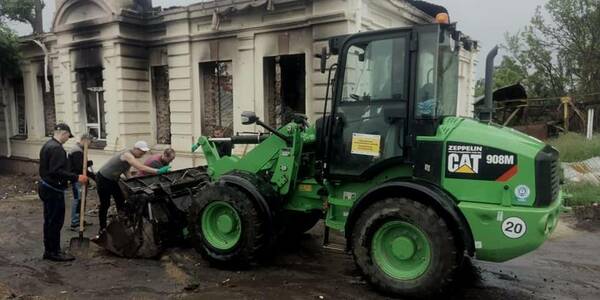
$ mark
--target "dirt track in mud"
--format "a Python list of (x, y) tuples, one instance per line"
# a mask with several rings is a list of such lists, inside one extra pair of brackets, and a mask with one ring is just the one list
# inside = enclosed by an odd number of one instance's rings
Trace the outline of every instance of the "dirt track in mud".
[[(193, 249), (170, 249), (158, 260), (138, 260), (117, 258), (92, 244), (88, 257), (81, 257), (71, 263), (54, 263), (42, 260), (42, 210), (40, 201), (28, 185), (6, 192), (7, 178), (1, 177), (0, 198), (0, 298), (58, 298), (73, 299), (77, 298), (96, 299), (114, 298), (159, 299), (165, 298), (248, 299), (381, 299), (386, 298), (371, 289), (361, 278), (350, 256), (341, 252), (320, 247), (322, 226), (318, 226), (299, 239), (282, 243), (272, 261), (248, 270), (230, 271), (211, 268)], [(578, 227), (573, 214), (564, 217), (553, 237), (535, 252), (511, 261), (499, 264), (474, 261), (474, 267), (465, 272), (465, 283), (447, 299), (600, 299), (600, 232), (597, 226)], [(64, 227), (61, 243), (66, 246), (71, 238), (77, 235)], [(93, 225), (85, 234), (91, 235), (98, 229)], [(91, 198), (90, 208), (95, 206), (95, 197)], [(92, 222), (97, 226), (97, 218), (92, 218)]]

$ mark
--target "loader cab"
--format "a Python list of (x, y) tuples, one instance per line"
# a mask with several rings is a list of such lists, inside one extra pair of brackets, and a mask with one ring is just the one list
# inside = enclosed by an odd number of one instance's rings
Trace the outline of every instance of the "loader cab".
[(458, 65), (457, 33), (451, 25), (440, 25), (436, 24), (355, 34), (345, 37), (343, 41), (330, 41), (330, 47), (338, 44), (338, 63), (333, 87), (332, 114), (325, 127), (325, 174), (330, 178), (368, 178), (391, 164), (409, 163), (415, 159), (414, 147), (417, 136), (435, 135), (437, 128), (444, 116), (456, 116)]

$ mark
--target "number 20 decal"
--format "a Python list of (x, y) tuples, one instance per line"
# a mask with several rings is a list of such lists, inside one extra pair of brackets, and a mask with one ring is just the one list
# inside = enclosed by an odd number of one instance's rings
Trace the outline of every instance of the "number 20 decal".
[(525, 222), (521, 219), (517, 217), (510, 217), (506, 219), (505, 219), (502, 224), (502, 231), (504, 235), (510, 238), (515, 239), (522, 237), (525, 233), (527, 229)]

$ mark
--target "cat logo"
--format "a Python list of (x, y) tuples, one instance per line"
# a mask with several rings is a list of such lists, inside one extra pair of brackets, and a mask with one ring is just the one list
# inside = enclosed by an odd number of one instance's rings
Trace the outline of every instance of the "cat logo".
[(471, 174), (475, 174), (479, 173), (479, 162), (481, 158), (481, 154), (461, 154), (453, 153), (448, 155), (448, 171), (454, 173)]
[(448, 146), (447, 168), (450, 173), (467, 174), (479, 174), (479, 163), (482, 157), (482, 146), (454, 145)]
[(518, 164), (518, 156), (514, 153), (491, 147), (476, 144), (449, 142), (446, 145), (446, 151), (445, 176), (448, 178), (474, 180), (482, 180), (506, 182), (516, 175), (519, 171)]

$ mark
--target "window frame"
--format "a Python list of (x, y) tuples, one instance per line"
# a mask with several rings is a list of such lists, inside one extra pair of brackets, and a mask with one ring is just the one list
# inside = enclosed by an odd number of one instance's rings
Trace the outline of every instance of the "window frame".
[[(77, 94), (81, 93), (80, 98), (78, 98), (80, 110), (80, 115), (82, 119), (82, 123), (86, 133), (91, 134), (90, 129), (96, 129), (98, 133), (97, 136), (93, 135), (96, 141), (100, 142), (99, 145), (106, 143), (108, 136), (108, 132), (106, 132), (106, 109), (104, 97), (104, 93), (106, 90), (104, 87), (104, 67), (87, 67), (85, 68), (80, 68), (75, 70), (76, 74)], [(97, 122), (93, 123), (88, 123), (88, 103), (89, 97), (92, 97), (96, 105), (96, 114)], [(94, 86), (86, 86), (91, 80), (95, 81), (101, 78), (100, 82), (93, 82)], [(101, 136), (104, 129), (105, 137)], [(101, 94), (100, 96), (96, 96), (97, 92)], [(94, 75), (99, 75), (99, 77), (95, 77)]]
[[(85, 112), (86, 122), (85, 124), (86, 128), (86, 132), (91, 134), (89, 129), (96, 129), (98, 133), (96, 140), (101, 141), (106, 141), (106, 137), (102, 137), (102, 130), (106, 128), (106, 124), (102, 124), (105, 116), (106, 111), (101, 111), (101, 107), (104, 108), (104, 105), (100, 106), (100, 101), (104, 101), (103, 95), (105, 90), (103, 87), (87, 87), (85, 93), (86, 91), (86, 97), (95, 97), (96, 107), (96, 117), (98, 121), (97, 123), (89, 123), (87, 119), (87, 100), (85, 106)], [(99, 95), (102, 94), (102, 96)]]
[[(13, 116), (11, 124), (12, 125), (11, 136), (12, 139), (27, 139), (28, 135), (27, 114), (27, 105), (25, 95), (25, 91), (24, 78), (14, 78), (11, 83), (12, 89), (12, 101), (10, 101), (11, 105), (10, 111)], [(23, 132), (20, 131), (21, 126), (19, 119), (19, 111), (18, 98), (17, 83), (20, 80), (22, 89), (23, 109)]]

